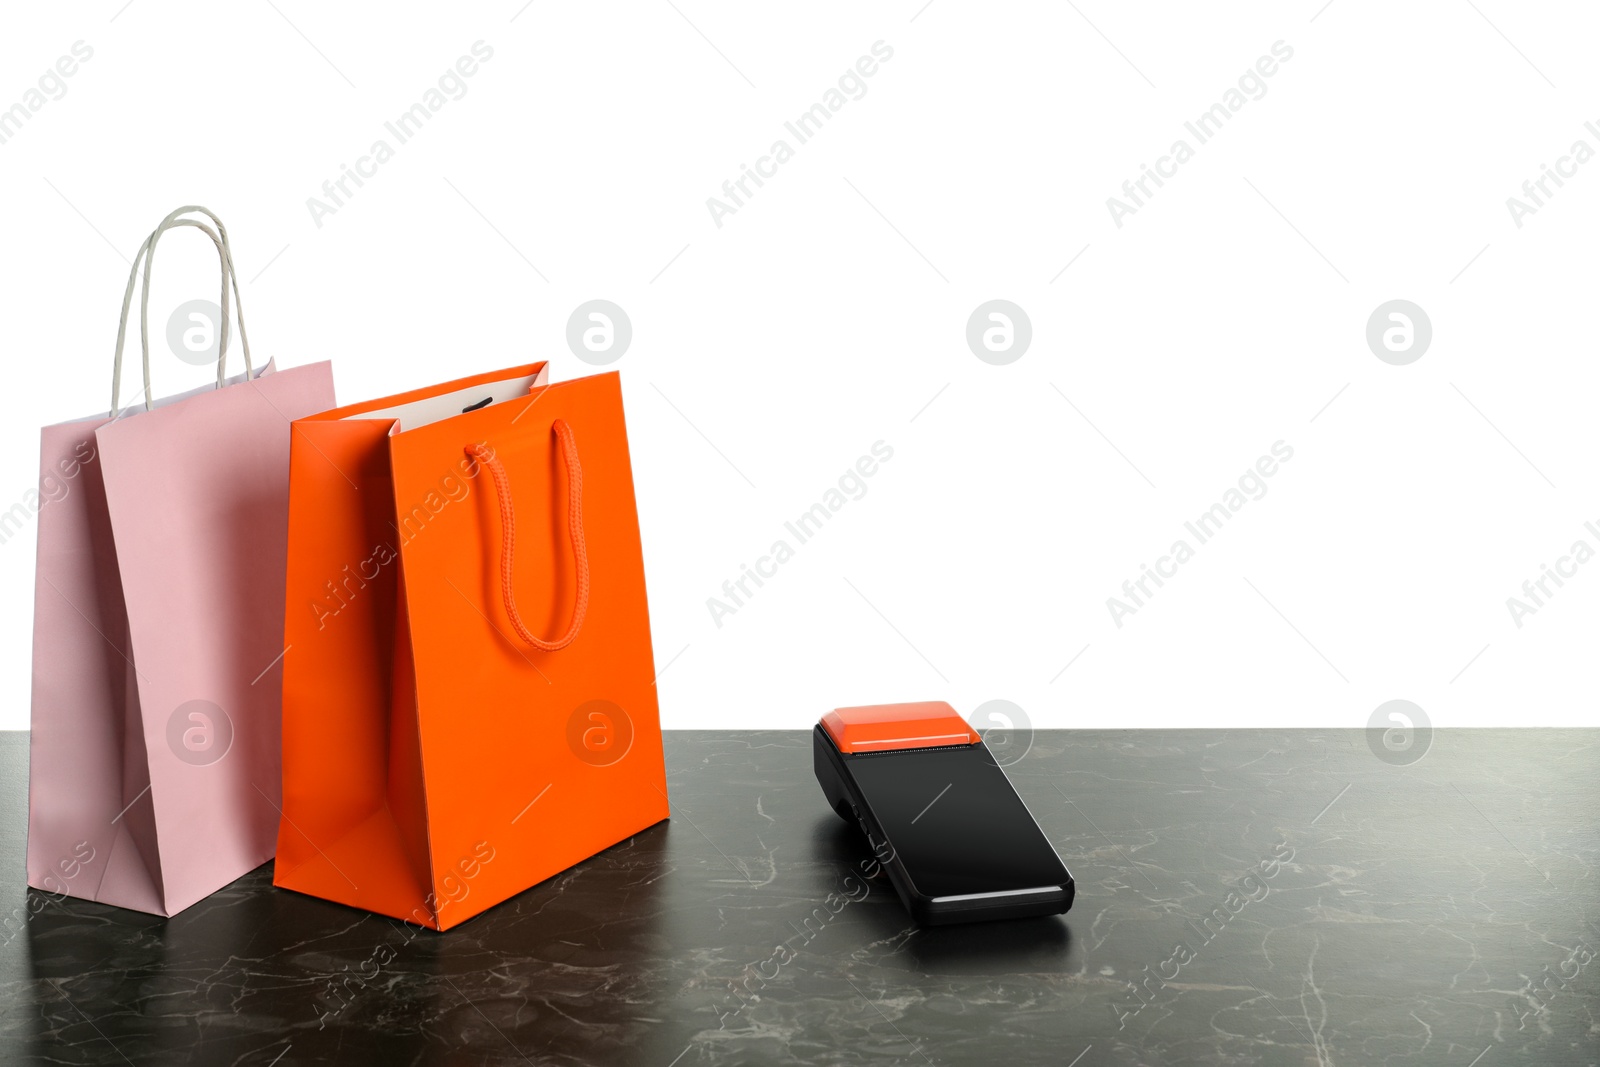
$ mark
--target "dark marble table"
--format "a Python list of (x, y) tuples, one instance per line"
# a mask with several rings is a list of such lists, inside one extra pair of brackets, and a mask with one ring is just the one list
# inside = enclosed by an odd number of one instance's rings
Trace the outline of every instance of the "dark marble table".
[(274, 888), (266, 866), (169, 921), (78, 901), (39, 900), (24, 889), (26, 734), (0, 735), (0, 904), (7, 912), (0, 966), (0, 1062), (157, 1065), (382, 1064), (976, 1064), (1543, 1065), (1600, 1063), (1600, 730), (1441, 730), (1421, 762), (1399, 767), (1377, 759), (1361, 731), (1041, 731), (1011, 776), (1078, 880), (1076, 905), (1065, 917), (917, 931), (886, 884), (855, 879), (867, 846), (822, 801), (805, 732), (674, 732), (666, 744), (673, 819), (441, 936)]

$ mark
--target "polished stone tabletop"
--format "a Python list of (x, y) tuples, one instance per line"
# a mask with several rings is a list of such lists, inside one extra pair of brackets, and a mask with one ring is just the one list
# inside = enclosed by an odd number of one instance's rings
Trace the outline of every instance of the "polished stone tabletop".
[(26, 734), (0, 735), (0, 1062), (250, 1065), (329, 1064), (982, 1064), (1535, 1065), (1600, 1064), (1600, 730), (1437, 730), (1423, 759), (1404, 766), (1380, 759), (1362, 730), (1093, 731), (1041, 731), (1008, 772), (1077, 880), (1076, 904), (1064, 917), (917, 930), (886, 883), (856, 878), (867, 845), (828, 808), (813, 777), (807, 732), (669, 732), (666, 749), (672, 819), (442, 935), (271, 887), (268, 865), (170, 920), (25, 890)]

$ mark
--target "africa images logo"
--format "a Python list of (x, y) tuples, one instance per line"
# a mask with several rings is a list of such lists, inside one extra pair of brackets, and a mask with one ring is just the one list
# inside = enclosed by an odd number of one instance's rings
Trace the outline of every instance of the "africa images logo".
[(166, 734), (169, 748), (179, 760), (192, 766), (206, 766), (221, 760), (231, 748), (234, 732), (232, 721), (221, 707), (209, 701), (197, 699), (185, 702), (174, 709), (168, 720)]

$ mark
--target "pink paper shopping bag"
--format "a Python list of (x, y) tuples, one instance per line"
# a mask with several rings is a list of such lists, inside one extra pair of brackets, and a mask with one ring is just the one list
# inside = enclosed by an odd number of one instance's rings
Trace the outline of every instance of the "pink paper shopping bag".
[[(47, 427), (42, 431), (32, 695), (28, 883), (37, 889), (170, 916), (272, 858), (280, 815), (280, 709), (290, 422), (335, 405), (328, 362), (282, 371), (252, 365), (227, 231), (211, 212), (191, 206), (170, 214), (141, 247), (122, 302), (110, 414)], [(223, 272), (217, 384), (152, 403), (147, 317), (151, 266), (161, 234), (178, 226), (200, 228), (216, 245)], [(142, 259), (141, 335), (144, 381), (141, 405), (118, 408), (123, 341)], [(226, 376), (230, 287), (245, 364), (243, 375)], [(216, 227), (180, 216), (198, 210)]]

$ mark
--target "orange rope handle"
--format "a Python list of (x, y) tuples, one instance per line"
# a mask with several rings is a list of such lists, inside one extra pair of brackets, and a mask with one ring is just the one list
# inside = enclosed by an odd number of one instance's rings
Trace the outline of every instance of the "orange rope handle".
[(565, 634), (552, 641), (545, 641), (533, 634), (523, 622), (516, 606), (513, 585), (513, 557), (515, 541), (515, 517), (509, 477), (503, 464), (486, 444), (465, 446), (465, 454), (478, 462), (491, 476), (497, 493), (503, 537), (500, 565), (503, 601), (510, 622), (520, 638), (537, 649), (545, 651), (556, 651), (566, 647), (576, 638), (585, 618), (590, 590), (590, 577), (582, 517), (582, 471), (577, 448), (571, 428), (565, 421), (556, 419), (551, 427), (561, 441), (563, 458), (569, 481), (569, 530), (577, 571), (577, 595), (571, 622)]

